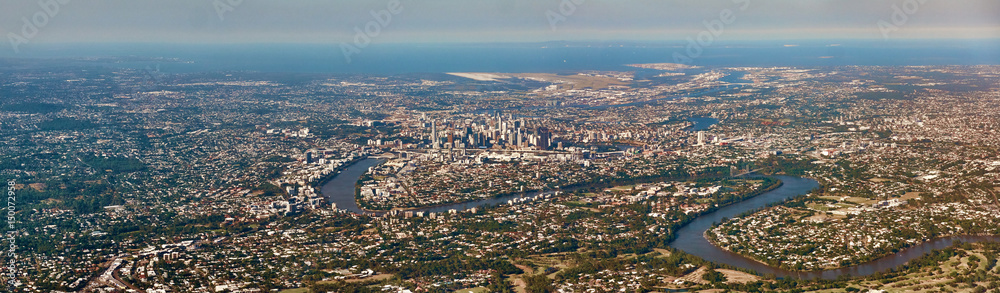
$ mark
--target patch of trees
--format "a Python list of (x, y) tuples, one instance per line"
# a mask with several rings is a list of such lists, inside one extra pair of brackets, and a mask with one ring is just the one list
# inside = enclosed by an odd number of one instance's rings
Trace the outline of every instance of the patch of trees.
[(503, 293), (513, 293), (514, 291), (513, 286), (510, 281), (506, 280), (503, 275), (498, 272), (493, 272), (489, 281), (489, 285), (486, 287), (490, 292)]
[(379, 283), (378, 281), (356, 282), (351, 283), (342, 281), (332, 283), (315, 283), (310, 286), (310, 292), (345, 292), (368, 293), (373, 293), (382, 292), (382, 287), (378, 286), (371, 286)]
[(526, 284), (526, 292), (533, 293), (544, 293), (555, 292), (556, 290), (552, 283), (552, 280), (548, 278), (544, 275), (533, 275), (531, 276), (527, 276), (523, 278)]
[(451, 256), (442, 260), (406, 265), (394, 273), (402, 279), (409, 279), (418, 277), (450, 275), (461, 272), (467, 272), (483, 270), (494, 270), (504, 275), (522, 273), (522, 271), (508, 261), (503, 259), (494, 259), (490, 260), (460, 256)]
[(52, 120), (39, 123), (38, 126), (40, 130), (45, 131), (56, 131), (77, 130), (81, 130), (93, 128), (97, 127), (97, 124), (92, 123), (88, 121), (75, 119), (71, 118), (57, 118)]
[(17, 112), (30, 113), (43, 114), (59, 112), (66, 108), (64, 105), (47, 103), (30, 102), (28, 103), (10, 104), (0, 107), (3, 111)]
[(283, 194), (283, 190), (279, 187), (269, 183), (263, 183), (252, 190), (255, 192), (262, 192), (262, 197), (268, 197), (275, 196)]
[(546, 254), (550, 253), (569, 252), (578, 250), (580, 246), (579, 247), (580, 242), (575, 239), (569, 239), (560, 242), (551, 244), (543, 249), (539, 250), (539, 253)]
[(719, 272), (714, 269), (710, 268), (702, 275), (703, 280), (713, 283), (724, 283), (727, 281), (727, 277), (723, 274)]
[(758, 165), (762, 169), (761, 172), (765, 174), (776, 174), (782, 172), (786, 174), (800, 176), (805, 175), (807, 171), (813, 170), (816, 165), (811, 163), (811, 161), (806, 159), (798, 159), (782, 156), (773, 156), (762, 160)]
[(81, 156), (80, 159), (86, 164), (96, 170), (101, 171), (110, 170), (114, 173), (128, 173), (142, 171), (146, 169), (146, 165), (141, 162), (140, 160), (132, 158), (115, 157), (95, 156)]

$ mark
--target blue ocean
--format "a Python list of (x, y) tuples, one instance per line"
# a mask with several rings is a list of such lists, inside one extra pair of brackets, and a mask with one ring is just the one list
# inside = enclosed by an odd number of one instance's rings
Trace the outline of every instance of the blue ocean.
[[(181, 73), (215, 71), (243, 71), (309, 73), (388, 74), (459, 72), (570, 72), (584, 70), (636, 70), (623, 65), (637, 63), (675, 63), (674, 54), (689, 56), (685, 41), (669, 42), (564, 42), (473, 44), (374, 44), (362, 49), (347, 62), (339, 44), (228, 44), (224, 45), (160, 44), (75, 44), (69, 45), (33, 44), (18, 54), (0, 53), (0, 58), (71, 58), (136, 57), (124, 62), (118, 61), (108, 66), (145, 67), (156, 64), (164, 73)], [(720, 42), (703, 48), (690, 64), (701, 66), (754, 67), (788, 66), (796, 67), (837, 66), (991, 65), (1000, 64), (1000, 40), (912, 40), (896, 41), (874, 40), (826, 40), (822, 41), (770, 41)], [(178, 62), (143, 58), (175, 58)]]

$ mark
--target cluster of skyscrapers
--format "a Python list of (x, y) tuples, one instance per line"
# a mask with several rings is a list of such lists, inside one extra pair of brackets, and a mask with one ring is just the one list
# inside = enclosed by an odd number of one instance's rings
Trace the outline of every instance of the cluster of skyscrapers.
[(432, 120), (423, 124), (430, 129), (430, 147), (434, 149), (449, 148), (467, 149), (500, 147), (514, 149), (527, 149), (546, 150), (551, 147), (552, 139), (552, 132), (546, 127), (541, 126), (529, 127), (524, 119), (516, 119), (511, 115), (502, 115), (498, 113), (495, 117), (475, 122), (468, 120), (464, 122), (445, 120), (439, 125), (437, 120)]

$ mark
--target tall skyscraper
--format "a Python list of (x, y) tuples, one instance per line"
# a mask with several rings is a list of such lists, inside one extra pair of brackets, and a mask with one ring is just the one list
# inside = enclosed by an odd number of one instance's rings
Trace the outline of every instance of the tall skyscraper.
[(699, 131), (697, 135), (697, 145), (704, 145), (705, 139), (705, 135), (704, 131)]
[(551, 134), (548, 128), (544, 127), (538, 127), (538, 141), (537, 146), (539, 150), (547, 150), (550, 146)]
[(432, 121), (431, 124), (432, 129), (431, 138), (432, 148), (434, 149), (438, 149), (439, 147), (438, 137), (437, 132), (436, 121)]
[(497, 114), (496, 120), (497, 119), (496, 123), (496, 127), (495, 129), (503, 131), (503, 118), (501, 113), (499, 111)]

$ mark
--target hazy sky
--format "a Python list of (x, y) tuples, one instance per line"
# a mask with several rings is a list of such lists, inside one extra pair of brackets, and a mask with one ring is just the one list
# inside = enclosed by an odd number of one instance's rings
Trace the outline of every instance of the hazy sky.
[[(905, 0), (511, 0), (401, 0), (401, 6), (372, 43), (428, 42), (527, 42), (561, 40), (677, 40), (695, 36), (706, 29), (703, 22), (720, 19), (720, 13), (727, 9), (733, 12), (734, 21), (725, 27), (721, 39), (884, 38), (878, 22), (899, 26), (887, 36), (894, 38), (1000, 38), (1000, 0), (928, 0), (899, 13), (893, 22), (894, 5), (903, 9)], [(37, 0), (2, 0), (0, 7), (0, 31), (8, 38), (4, 45), (9, 49), (11, 35), (17, 35), (32, 43), (71, 42), (251, 42), (255, 43), (282, 42), (336, 43), (353, 40), (356, 27), (362, 29), (375, 18), (369, 12), (385, 9), (392, 0), (45, 0), (55, 3), (66, 1), (50, 19)], [(37, 34), (24, 34), (24, 19), (33, 20), (39, 25)], [(560, 12), (560, 4), (567, 8), (572, 1), (583, 2)], [(224, 4), (221, 17), (216, 5)], [(740, 1), (750, 2), (742, 11)], [(558, 21), (554, 27), (550, 21), (553, 16)]]

